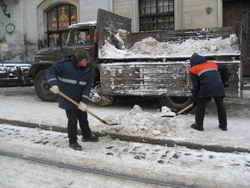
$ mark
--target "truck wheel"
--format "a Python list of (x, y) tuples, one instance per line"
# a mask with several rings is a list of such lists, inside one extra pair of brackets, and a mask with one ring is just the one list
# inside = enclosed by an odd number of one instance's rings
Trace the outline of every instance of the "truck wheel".
[(39, 98), (44, 101), (56, 101), (57, 97), (57, 96), (50, 92), (49, 89), (49, 85), (48, 83), (45, 74), (46, 76), (46, 70), (43, 70), (39, 72), (38, 73), (35, 78), (34, 82), (35, 88), (36, 93)]
[(92, 102), (100, 106), (105, 106), (112, 105), (114, 101), (114, 97), (112, 96), (103, 95), (101, 92), (101, 89), (99, 84), (97, 85), (92, 89), (91, 90), (90, 97)]
[(160, 102), (161, 106), (168, 106), (171, 110), (176, 112), (177, 111), (181, 110), (189, 105), (193, 102), (191, 97), (176, 97), (164, 96), (160, 98)]

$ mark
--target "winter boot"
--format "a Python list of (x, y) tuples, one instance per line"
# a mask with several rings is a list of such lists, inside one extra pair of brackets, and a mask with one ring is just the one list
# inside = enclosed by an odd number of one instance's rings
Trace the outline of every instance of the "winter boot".
[(223, 126), (219, 125), (219, 129), (224, 130), (222, 131), (227, 131), (227, 126)]
[(198, 126), (198, 125), (194, 123), (194, 124), (191, 125), (191, 129), (192, 128), (199, 131), (204, 131), (204, 130), (203, 126)]
[(76, 142), (72, 143), (69, 143), (69, 147), (75, 150), (81, 151), (82, 149), (81, 145), (80, 145)]
[(98, 136), (94, 135), (95, 134), (91, 134), (88, 136), (83, 136), (82, 139), (83, 142), (98, 142), (99, 140)]

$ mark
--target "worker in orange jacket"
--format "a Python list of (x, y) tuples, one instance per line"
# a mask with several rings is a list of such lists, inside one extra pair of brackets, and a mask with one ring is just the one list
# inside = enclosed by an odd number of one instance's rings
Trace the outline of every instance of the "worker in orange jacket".
[(213, 98), (216, 104), (218, 114), (219, 126), (220, 130), (227, 131), (227, 117), (225, 108), (223, 102), (225, 96), (224, 85), (220, 72), (226, 73), (226, 70), (224, 66), (220, 65), (213, 61), (207, 61), (206, 58), (194, 52), (190, 59), (191, 68), (189, 70), (193, 87), (192, 92), (193, 98), (196, 104), (195, 117), (195, 123), (191, 125), (191, 128), (195, 129), (199, 131), (203, 131), (204, 129), (203, 124), (205, 113), (206, 104)]

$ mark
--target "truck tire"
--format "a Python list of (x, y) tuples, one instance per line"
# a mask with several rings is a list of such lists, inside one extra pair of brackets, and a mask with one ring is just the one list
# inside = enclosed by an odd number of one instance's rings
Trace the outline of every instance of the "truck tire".
[(171, 110), (176, 112), (180, 110), (181, 110), (186, 107), (192, 103), (193, 103), (192, 98), (190, 97), (173, 97), (167, 96), (163, 96), (160, 98), (160, 102), (161, 106), (166, 106), (170, 108)]
[(49, 85), (46, 78), (46, 70), (41, 70), (43, 71), (39, 71), (35, 78), (34, 82), (35, 88), (36, 93), (39, 98), (44, 101), (51, 101), (53, 102), (57, 100), (57, 96), (49, 91)]
[(107, 106), (112, 105), (114, 101), (114, 97), (112, 96), (103, 95), (101, 92), (101, 88), (100, 84), (98, 84), (92, 89), (91, 90), (90, 97), (92, 102), (99, 106)]

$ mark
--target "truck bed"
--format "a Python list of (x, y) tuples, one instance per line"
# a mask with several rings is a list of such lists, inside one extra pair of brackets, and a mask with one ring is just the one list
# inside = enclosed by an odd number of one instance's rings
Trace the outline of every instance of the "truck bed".
[[(100, 74), (101, 78), (102, 92), (107, 95), (114, 95), (125, 96), (129, 95), (134, 96), (159, 96), (163, 95), (172, 96), (191, 96), (191, 87), (192, 87), (188, 72), (189, 65), (189, 61), (177, 61), (155, 62), (146, 62), (139, 61), (135, 62), (124, 62), (108, 63), (100, 64)], [(226, 92), (228, 97), (241, 97), (241, 68), (239, 59), (232, 61), (216, 61), (219, 63), (225, 65), (228, 69), (230, 73), (229, 87), (226, 88)]]
[(97, 25), (98, 43), (98, 58), (101, 59), (147, 59), (145, 58), (154, 59), (165, 59), (188, 58), (195, 52), (205, 56), (215, 57), (216, 56), (240, 56), (239, 40), (235, 32), (231, 27), (188, 30), (170, 31), (155, 31), (131, 33), (131, 19), (127, 18), (108, 12), (104, 10), (100, 10), (98, 13)]
[(97, 24), (98, 44), (98, 63), (100, 74), (102, 93), (106, 95), (137, 96), (159, 96), (163, 95), (170, 96), (191, 96), (191, 83), (188, 72), (189, 66), (189, 60), (192, 53), (196, 52), (204, 56), (209, 60), (214, 60), (227, 66), (230, 73), (229, 87), (225, 89), (228, 97), (241, 97), (241, 67), (239, 42), (237, 37), (231, 28), (223, 28), (203, 29), (179, 31), (159, 31), (131, 33), (131, 20), (111, 13), (101, 9), (98, 14)]

